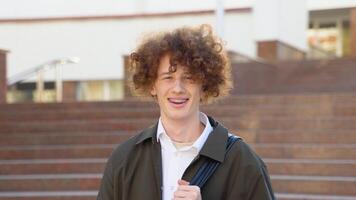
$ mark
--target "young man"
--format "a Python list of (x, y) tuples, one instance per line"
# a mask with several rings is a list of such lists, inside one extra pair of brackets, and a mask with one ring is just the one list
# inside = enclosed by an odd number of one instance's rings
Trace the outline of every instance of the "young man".
[[(132, 84), (133, 91), (137, 94), (145, 96), (152, 96), (158, 104), (160, 109), (160, 117), (157, 123), (138, 134), (116, 148), (108, 160), (99, 191), (97, 200), (189, 200), (266, 200), (275, 199), (265, 164), (242, 140), (232, 136), (223, 125), (200, 111), (200, 104), (208, 103), (222, 96), (226, 96), (231, 88), (230, 70), (222, 44), (213, 34), (211, 28), (206, 25), (194, 28), (184, 27), (168, 32), (162, 33), (146, 38), (131, 56)], [(191, 182), (199, 171), (209, 162), (216, 164), (215, 170), (207, 170), (211, 175), (197, 175), (197, 180), (206, 180), (200, 187)]]

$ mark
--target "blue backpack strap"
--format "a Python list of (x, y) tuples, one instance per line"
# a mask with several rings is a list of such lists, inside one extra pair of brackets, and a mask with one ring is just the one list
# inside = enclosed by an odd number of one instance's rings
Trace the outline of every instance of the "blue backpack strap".
[[(190, 185), (195, 185), (199, 187), (201, 189), (206, 182), (211, 176), (215, 171), (221, 163), (215, 160), (209, 159), (201, 166), (190, 182)], [(228, 152), (236, 141), (242, 138), (235, 136), (231, 134), (230, 133), (228, 139), (227, 143), (225, 156), (226, 156)]]

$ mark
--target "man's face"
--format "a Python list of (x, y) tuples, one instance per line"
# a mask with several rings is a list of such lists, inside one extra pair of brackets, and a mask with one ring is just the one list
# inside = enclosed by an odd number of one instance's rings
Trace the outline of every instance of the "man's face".
[(170, 64), (170, 56), (165, 54), (160, 60), (157, 77), (152, 89), (151, 94), (157, 97), (158, 105), (159, 103), (160, 109), (161, 117), (166, 119), (177, 120), (183, 120), (190, 119), (195, 116), (198, 116), (199, 110), (200, 101), (202, 93), (202, 87), (200, 83), (193, 81), (191, 75), (188, 74), (185, 66), (179, 65), (178, 64), (175, 72), (169, 72)]

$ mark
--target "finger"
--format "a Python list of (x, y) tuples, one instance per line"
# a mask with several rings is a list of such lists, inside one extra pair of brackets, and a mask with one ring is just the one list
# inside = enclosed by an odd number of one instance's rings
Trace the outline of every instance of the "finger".
[(179, 198), (186, 197), (188, 193), (185, 191), (178, 191), (178, 190), (174, 192), (174, 196), (175, 198)]
[(185, 200), (185, 197), (173, 197), (172, 200)]
[(196, 198), (197, 194), (193, 192), (177, 191), (176, 191), (173, 196), (174, 196), (174, 199), (196, 199), (195, 196)]
[(175, 200), (178, 199), (192, 199), (196, 200), (197, 199), (201, 199), (199, 198), (200, 196), (200, 191), (175, 191), (173, 195)]
[(179, 185), (177, 188), (177, 190), (184, 191), (200, 191), (200, 188), (198, 186), (190, 185)]
[(189, 182), (188, 182), (184, 180), (180, 179), (179, 181), (178, 179), (178, 185), (189, 185)]

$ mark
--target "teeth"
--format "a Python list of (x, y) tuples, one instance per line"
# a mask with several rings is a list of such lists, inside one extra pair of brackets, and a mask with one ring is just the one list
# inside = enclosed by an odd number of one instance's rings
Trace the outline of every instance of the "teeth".
[(171, 102), (176, 103), (183, 103), (187, 101), (189, 99), (169, 99)]

